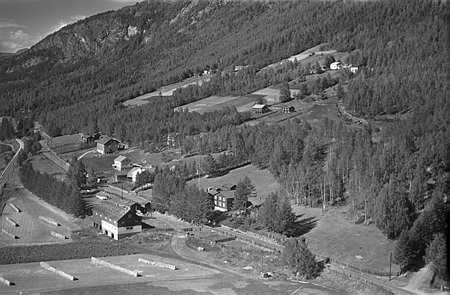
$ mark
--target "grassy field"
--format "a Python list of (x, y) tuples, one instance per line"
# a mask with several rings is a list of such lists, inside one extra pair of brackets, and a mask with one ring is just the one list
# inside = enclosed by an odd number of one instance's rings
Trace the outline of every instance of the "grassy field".
[(13, 156), (12, 152), (5, 152), (1, 154), (0, 155), (0, 171), (2, 171), (6, 166), (9, 162), (9, 161), (12, 157)]
[[(252, 93), (252, 95), (257, 95), (261, 97), (265, 102), (266, 103), (271, 105), (274, 104), (279, 103), (280, 97), (280, 91), (278, 88), (271, 86), (273, 87), (268, 87), (260, 89)], [(290, 91), (292, 96), (298, 93), (300, 91), (296, 89), (291, 89)]]
[[(0, 292), (10, 290), (14, 288), (15, 293), (22, 291), (68, 289), (78, 287), (90, 287), (121, 283), (128, 284), (132, 283), (153, 282), (168, 280), (175, 280), (199, 278), (206, 278), (212, 275), (220, 273), (219, 271), (197, 265), (179, 260), (144, 254), (137, 255), (126, 255), (103, 258), (101, 259), (111, 263), (132, 270), (140, 270), (143, 274), (139, 277), (134, 277), (104, 266), (95, 265), (90, 262), (90, 257), (87, 259), (81, 259), (54, 261), (49, 262), (50, 265), (76, 277), (77, 281), (72, 281), (59, 277), (53, 273), (43, 270), (38, 263), (21, 264), (15, 265), (0, 266), (0, 273), (16, 284), (12, 287), (0, 285)], [(175, 271), (168, 269), (160, 268), (147, 264), (138, 261), (139, 257), (147, 260), (175, 264), (179, 269)]]
[(0, 143), (0, 154), (8, 151), (11, 151), (11, 147), (8, 145), (7, 145)]
[(87, 152), (94, 149), (95, 148), (86, 148), (88, 149), (83, 149), (75, 151), (58, 154), (60, 158), (67, 162), (69, 162), (75, 157), (77, 158), (86, 152)]
[[(22, 245), (46, 243), (66, 243), (70, 241), (69, 239), (65, 240), (58, 239), (52, 236), (49, 232), (53, 231), (70, 237), (71, 231), (79, 229), (79, 226), (70, 221), (63, 218), (59, 215), (45, 207), (40, 203), (35, 201), (34, 197), (28, 190), (22, 189), (18, 189), (9, 193), (8, 197), (13, 196), (6, 203), (12, 203), (19, 208), (22, 212), (18, 213), (12, 209), (9, 205), (5, 206), (0, 217), (0, 227), (19, 237), (19, 239), (14, 239), (0, 232), (0, 246), (11, 245)], [(39, 219), (39, 216), (44, 216), (52, 219), (58, 222), (61, 226), (53, 226)], [(14, 226), (5, 219), (8, 217), (20, 226)]]
[(270, 172), (266, 169), (262, 170), (252, 165), (247, 165), (230, 171), (225, 175), (219, 177), (211, 178), (202, 178), (191, 180), (190, 183), (198, 184), (201, 188), (206, 189), (212, 186), (219, 186), (223, 184), (236, 184), (247, 175), (249, 177), (256, 189), (257, 197), (250, 199), (251, 202), (258, 204), (262, 202), (262, 201), (269, 193), (277, 191), (279, 189), (279, 185), (274, 178)]
[(66, 174), (65, 170), (58, 166), (47, 158), (42, 155), (36, 155), (31, 158), (31, 161), (33, 168), (42, 173), (45, 173), (53, 176), (57, 178), (62, 180), (65, 178)]
[(260, 99), (264, 97), (264, 95), (251, 94), (243, 96), (211, 96), (198, 101), (193, 102), (189, 104), (176, 108), (175, 110), (187, 109), (191, 112), (197, 112), (201, 113), (210, 112), (223, 109), (227, 107), (236, 107), (239, 112), (242, 112), (250, 110), (254, 103)]
[[(355, 224), (347, 219), (345, 213), (347, 208), (335, 208), (328, 211), (322, 215), (321, 209), (315, 208), (306, 208), (294, 206), (294, 212), (299, 215), (301, 220), (305, 220), (314, 221), (315, 227), (309, 232), (305, 234), (309, 247), (313, 252), (322, 256), (329, 257), (338, 262), (345, 263), (361, 268), (382, 272), (389, 272), (389, 254), (394, 250), (394, 241), (389, 240), (373, 225), (368, 226), (360, 224)], [(392, 269), (393, 273), (397, 272), (399, 269), (397, 265), (393, 265)]]
[(188, 78), (180, 82), (164, 86), (152, 92), (141, 95), (132, 99), (127, 100), (123, 104), (126, 106), (140, 106), (145, 104), (154, 97), (163, 96), (171, 96), (175, 90), (192, 85), (196, 85), (196, 84), (200, 85), (204, 82), (209, 80), (211, 78), (204, 76), (206, 77), (194, 77)]

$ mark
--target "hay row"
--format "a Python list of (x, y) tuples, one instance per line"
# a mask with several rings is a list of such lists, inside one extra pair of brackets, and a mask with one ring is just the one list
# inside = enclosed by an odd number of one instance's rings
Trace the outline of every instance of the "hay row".
[(60, 224), (51, 218), (42, 216), (39, 216), (39, 220), (40, 219), (45, 222), (51, 225), (56, 226), (60, 226)]
[(141, 272), (142, 271), (135, 270), (133, 271), (117, 265), (115, 265), (106, 261), (93, 257), (91, 257), (91, 263), (96, 264), (94, 265), (99, 265), (107, 267), (124, 273), (135, 277), (139, 277), (142, 275)]
[(77, 280), (77, 278), (73, 276), (55, 268), (44, 262), (40, 262), (40, 266), (47, 270), (56, 274), (60, 276), (69, 280), (73, 281)]
[(59, 239), (66, 240), (64, 239), (68, 239), (68, 237), (62, 234), (52, 231), (50, 232), (51, 236), (55, 237)]
[(10, 207), (15, 211), (18, 213), (22, 212), (21, 211), (17, 206), (12, 203), (9, 203)]
[(169, 264), (162, 262), (154, 261), (150, 261), (142, 258), (138, 258), (138, 261), (143, 263), (158, 267), (165, 268), (173, 270), (177, 270), (177, 267), (175, 265)]
[(19, 227), (19, 224), (17, 223), (9, 217), (8, 216), (4, 218), (9, 222), (9, 223), (15, 227)]
[(0, 283), (5, 284), (3, 285), (11, 286), (15, 284), (10, 281), (2, 277), (0, 277)]
[(4, 229), (2, 229), (2, 232), (13, 239), (19, 239), (19, 237), (9, 232)]

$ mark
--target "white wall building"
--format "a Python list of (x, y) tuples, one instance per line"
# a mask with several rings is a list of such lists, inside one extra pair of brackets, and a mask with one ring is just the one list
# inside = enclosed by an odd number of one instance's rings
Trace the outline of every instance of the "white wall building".
[(136, 167), (132, 168), (127, 174), (127, 177), (132, 179), (132, 182), (136, 182), (137, 175), (145, 171), (145, 169), (140, 167)]
[(116, 205), (106, 202), (104, 202), (95, 206), (92, 210), (93, 214), (92, 217), (93, 223), (93, 227), (98, 229), (106, 235), (116, 240), (129, 235), (141, 232), (142, 230), (142, 218), (136, 214), (135, 210), (130, 209), (130, 207)]

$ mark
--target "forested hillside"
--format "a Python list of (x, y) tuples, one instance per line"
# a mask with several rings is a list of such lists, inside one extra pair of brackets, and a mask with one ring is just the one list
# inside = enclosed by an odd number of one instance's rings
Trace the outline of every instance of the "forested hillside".
[[(0, 60), (0, 115), (31, 115), (45, 125), (51, 134), (100, 131), (134, 144), (159, 142), (170, 132), (178, 132), (183, 136), (182, 147), (186, 152), (212, 153), (231, 148), (239, 161), (249, 161), (262, 167), (268, 167), (281, 183), (285, 193), (303, 205), (324, 207), (349, 203), (353, 217), (374, 223), (391, 239), (399, 238), (396, 260), (405, 270), (432, 259), (426, 256), (426, 249), (431, 242), (438, 243), (447, 229), (445, 218), (448, 213), (449, 173), (449, 115), (450, 111), (448, 85), (449, 57), (448, 52), (448, 23), (449, 15), (447, 2), (420, 0), (400, 0), (396, 1), (276, 1), (270, 2), (236, 1), (148, 2), (92, 17), (69, 26), (50, 36), (28, 51)], [(214, 94), (243, 94), (268, 85), (297, 77), (281, 72), (257, 73), (261, 67), (322, 43), (337, 50), (349, 52), (349, 62), (360, 67), (359, 73), (348, 81), (340, 80), (341, 97), (346, 110), (370, 121), (367, 127), (354, 128), (341, 121), (325, 120), (312, 126), (306, 122), (291, 122), (277, 126), (260, 125), (252, 127), (238, 126), (249, 117), (232, 109), (204, 114), (172, 111), (174, 107)], [(218, 69), (218, 74), (201, 87), (194, 86), (177, 92), (173, 97), (154, 99), (142, 107), (125, 108), (121, 101), (201, 72), (205, 69)], [(232, 65), (253, 65), (236, 75), (220, 74)]]
[[(445, 77), (442, 72), (446, 64), (445, 53), (445, 5), (426, 1), (399, 1), (360, 3), (284, 1), (276, 2), (218, 1), (174, 2), (152, 1), (91, 17), (69, 26), (48, 37), (28, 51), (0, 63), (0, 113), (9, 114), (23, 110), (30, 111), (49, 129), (52, 134), (100, 130), (134, 142), (137, 136), (141, 141), (154, 138), (161, 130), (156, 127), (146, 127), (140, 114), (147, 113), (151, 117), (159, 101), (146, 106), (141, 110), (125, 110), (118, 102), (188, 76), (207, 68), (224, 68), (235, 64), (250, 64), (259, 67), (326, 41), (330, 41), (330, 46), (342, 50), (353, 50), (352, 59), (357, 64), (366, 65), (367, 72), (351, 84), (352, 93), (345, 101), (355, 111), (370, 114), (402, 110), (423, 100), (422, 92), (430, 86), (426, 81), (435, 81), (433, 88), (440, 89), (439, 84)], [(135, 117), (129, 126), (117, 121), (117, 117)], [(379, 101), (378, 97), (393, 90), (397, 93)], [(375, 92), (370, 89), (376, 82), (384, 87)], [(420, 35), (426, 35), (432, 42), (425, 42)], [(412, 96), (406, 92), (419, 88)], [(421, 59), (425, 62), (419, 64), (412, 62)], [(364, 90), (375, 98), (363, 95)], [(130, 131), (120, 134), (123, 127)], [(428, 74), (441, 77), (432, 79)], [(418, 84), (421, 77), (427, 78)], [(360, 102), (362, 95), (366, 100)]]

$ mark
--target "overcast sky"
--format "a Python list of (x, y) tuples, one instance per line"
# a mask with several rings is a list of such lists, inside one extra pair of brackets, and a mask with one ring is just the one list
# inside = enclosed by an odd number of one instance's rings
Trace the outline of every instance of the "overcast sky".
[(115, 9), (138, 2), (139, 1), (121, 0), (0, 0), (0, 52), (15, 52), (20, 49), (29, 47), (37, 42), (47, 35), (70, 23), (97, 13)]

